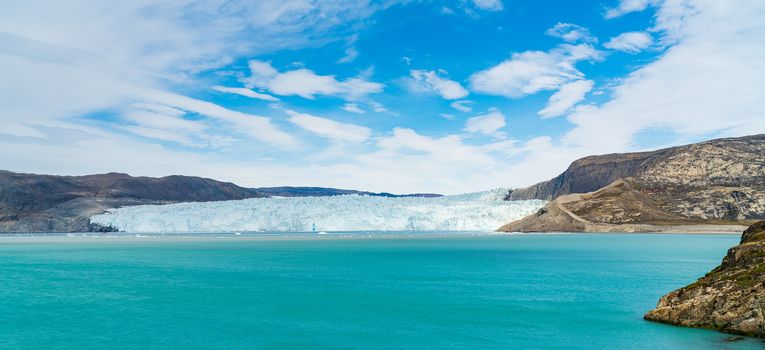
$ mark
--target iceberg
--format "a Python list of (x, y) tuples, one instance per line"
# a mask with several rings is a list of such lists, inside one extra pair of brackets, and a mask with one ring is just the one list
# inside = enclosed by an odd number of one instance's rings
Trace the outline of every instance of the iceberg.
[(162, 205), (142, 205), (113, 209), (91, 218), (91, 222), (104, 226), (110, 226), (122, 232), (168, 233), (267, 232), (356, 231), (488, 231), (495, 230), (502, 225), (530, 214), (544, 206), (547, 202), (540, 200), (505, 201), (506, 188), (489, 191), (432, 198), (408, 197), (395, 198), (363, 195), (344, 195), (324, 197), (302, 197), (258, 198), (213, 202), (190, 202)]

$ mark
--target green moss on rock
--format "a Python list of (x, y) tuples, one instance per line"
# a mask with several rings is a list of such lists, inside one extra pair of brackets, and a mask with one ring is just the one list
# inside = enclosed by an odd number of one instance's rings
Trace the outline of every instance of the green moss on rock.
[(656, 309), (650, 311), (643, 317), (647, 320), (689, 327), (713, 329), (724, 332), (760, 337), (765, 337), (765, 221), (761, 221), (749, 227), (742, 236), (742, 244), (730, 249), (720, 265), (692, 284), (669, 293), (660, 299)]

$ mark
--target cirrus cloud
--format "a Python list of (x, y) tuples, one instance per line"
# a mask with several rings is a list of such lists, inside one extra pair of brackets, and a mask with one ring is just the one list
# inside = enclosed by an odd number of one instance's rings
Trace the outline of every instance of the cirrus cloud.
[(275, 102), (280, 100), (275, 97), (270, 95), (257, 92), (250, 89), (244, 88), (236, 88), (220, 86), (213, 86), (212, 89), (216, 91), (226, 93), (239, 95), (256, 99)]
[(485, 11), (499, 11), (503, 10), (503, 5), (501, 0), (472, 0), (474, 5), (478, 8)]
[(505, 134), (498, 131), (506, 125), (506, 119), (504, 114), (496, 108), (492, 108), (488, 113), (470, 118), (467, 121), (463, 130), (472, 133), (479, 133), (492, 136), (492, 137), (500, 139), (505, 138)]
[(604, 44), (604, 47), (615, 50), (635, 54), (651, 46), (653, 42), (653, 39), (651, 35), (645, 32), (626, 32), (612, 38)]
[(369, 128), (347, 123), (343, 123), (330, 119), (297, 112), (288, 110), (286, 114), (290, 115), (289, 121), (294, 124), (308, 131), (333, 141), (357, 143), (365, 141), (369, 139), (371, 132)]

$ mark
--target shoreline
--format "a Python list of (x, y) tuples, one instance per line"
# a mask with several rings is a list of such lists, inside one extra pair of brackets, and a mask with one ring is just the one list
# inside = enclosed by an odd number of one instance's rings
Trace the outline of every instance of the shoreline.
[(604, 225), (593, 225), (593, 230), (583, 232), (596, 233), (639, 233), (662, 234), (734, 234), (739, 235), (748, 227), (747, 225), (713, 224), (683, 225), (664, 225), (642, 224), (612, 225)]
[(152, 233), (91, 234), (51, 233), (53, 234), (25, 233), (0, 234), (0, 244), (27, 243), (130, 243), (153, 242), (224, 242), (247, 241), (276, 241), (363, 240), (416, 239), (451, 239), (489, 237), (583, 235), (724, 235), (728, 236), (740, 235), (740, 232), (722, 231), (717, 232), (703, 231), (690, 232), (686, 231), (668, 232), (660, 232), (476, 232), (412, 233), (389, 234), (377, 232), (373, 233), (342, 233), (320, 234), (282, 233), (244, 234), (238, 235), (231, 233), (174, 233), (170, 234)]

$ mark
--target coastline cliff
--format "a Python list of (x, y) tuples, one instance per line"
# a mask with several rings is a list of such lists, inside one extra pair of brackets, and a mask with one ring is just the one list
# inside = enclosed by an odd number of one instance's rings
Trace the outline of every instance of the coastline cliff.
[(681, 326), (712, 329), (724, 332), (765, 338), (765, 221), (760, 221), (744, 231), (740, 245), (730, 249), (720, 265), (692, 284), (669, 293), (660, 299), (656, 308), (648, 312), (644, 317), (647, 320)]

